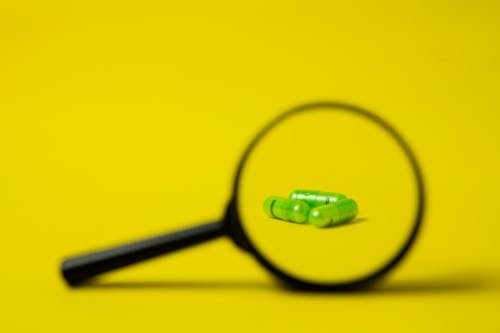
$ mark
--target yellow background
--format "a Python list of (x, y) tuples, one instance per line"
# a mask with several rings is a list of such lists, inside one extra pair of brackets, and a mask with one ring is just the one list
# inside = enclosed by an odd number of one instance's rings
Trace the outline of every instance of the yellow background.
[[(443, 331), (500, 331), (500, 259), (498, 207), (499, 174), (500, 68), (500, 7), (498, 1), (400, 1), (380, 2), (292, 1), (212, 2), (171, 4), (167, 1), (3, 1), (0, 5), (0, 223), (1, 282), (0, 331), (73, 332), (209, 330), (338, 331), (352, 330)], [(317, 99), (335, 99), (354, 103), (374, 110), (398, 127), (414, 148), (422, 164), (428, 188), (428, 209), (423, 232), (413, 252), (379, 289), (363, 293), (331, 294), (291, 293), (277, 287), (256, 262), (224, 239), (106, 276), (99, 285), (80, 290), (68, 290), (58, 275), (59, 261), (68, 254), (181, 227), (221, 216), (229, 195), (234, 168), (246, 144), (261, 126), (288, 106)]]

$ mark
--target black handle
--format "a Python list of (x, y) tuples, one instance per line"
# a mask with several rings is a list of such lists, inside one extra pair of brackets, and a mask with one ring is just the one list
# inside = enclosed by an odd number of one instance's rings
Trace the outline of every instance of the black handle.
[(166, 234), (95, 252), (80, 256), (69, 258), (63, 261), (61, 269), (63, 276), (69, 285), (75, 286), (81, 284), (87, 280), (102, 273), (107, 272), (180, 249), (213, 239), (226, 234), (226, 231), (223, 222), (213, 222), (167, 234)]

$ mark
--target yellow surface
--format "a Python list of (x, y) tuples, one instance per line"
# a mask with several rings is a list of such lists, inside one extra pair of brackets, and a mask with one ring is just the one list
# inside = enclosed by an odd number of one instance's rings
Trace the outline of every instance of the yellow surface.
[[(500, 331), (500, 225), (497, 216), (499, 179), (500, 65), (500, 9), (497, 1), (334, 2), (330, 1), (283, 2), (255, 1), (244, 4), (215, 1), (177, 5), (149, 0), (137, 2), (101, 1), (5, 1), (0, 4), (0, 163), (1, 278), (0, 332), (60, 332), (215, 330), (330, 331), (361, 330), (430, 331)], [(229, 193), (235, 166), (245, 145), (260, 127), (286, 107), (319, 98), (349, 101), (377, 111), (400, 129), (417, 152), (425, 173), (429, 199), (425, 227), (415, 250), (380, 288), (365, 293), (323, 294), (290, 293), (278, 287), (256, 263), (224, 239), (106, 276), (98, 286), (76, 290), (67, 289), (58, 275), (59, 261), (66, 255), (162, 231), (172, 230), (222, 215)]]

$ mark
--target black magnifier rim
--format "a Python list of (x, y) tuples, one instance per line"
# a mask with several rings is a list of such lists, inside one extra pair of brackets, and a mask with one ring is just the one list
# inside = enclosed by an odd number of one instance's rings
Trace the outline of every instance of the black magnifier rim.
[[(415, 154), (403, 137), (393, 126), (376, 114), (366, 109), (347, 103), (327, 101), (319, 101), (300, 105), (286, 111), (271, 121), (257, 134), (247, 147), (238, 165), (233, 186), (232, 204), (234, 205), (235, 221), (238, 225), (246, 244), (246, 249), (266, 268), (275, 275), (291, 286), (299, 289), (322, 290), (350, 290), (368, 287), (399, 263), (413, 245), (421, 227), (425, 208), (425, 192), (423, 176)], [(417, 194), (418, 205), (413, 228), (408, 238), (398, 252), (386, 263), (372, 273), (350, 281), (338, 283), (318, 283), (296, 277), (282, 270), (268, 260), (260, 253), (252, 242), (241, 223), (241, 219), (238, 212), (238, 194), (240, 179), (245, 165), (250, 155), (259, 142), (274, 128), (283, 121), (300, 113), (311, 111), (316, 109), (328, 109), (332, 111), (353, 113), (372, 121), (383, 129), (395, 140), (409, 160), (417, 185)]]

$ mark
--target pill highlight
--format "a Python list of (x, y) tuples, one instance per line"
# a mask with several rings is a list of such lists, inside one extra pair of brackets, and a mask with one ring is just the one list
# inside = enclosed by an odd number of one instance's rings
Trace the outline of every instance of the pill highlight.
[(308, 219), (310, 223), (317, 227), (321, 228), (330, 226), (337, 225), (350, 221), (356, 217), (358, 211), (358, 207), (355, 201), (352, 199), (345, 198), (333, 203), (313, 208), (310, 211)]
[(302, 201), (306, 203), (311, 207), (316, 207), (333, 203), (346, 198), (345, 194), (330, 192), (326, 192), (314, 190), (306, 190), (300, 189), (294, 191), (289, 195), (290, 199), (298, 200)]
[(264, 202), (263, 207), (265, 213), (271, 217), (287, 221), (298, 223), (306, 223), (309, 215), (310, 208), (305, 202), (276, 196), (272, 196), (267, 198)]

